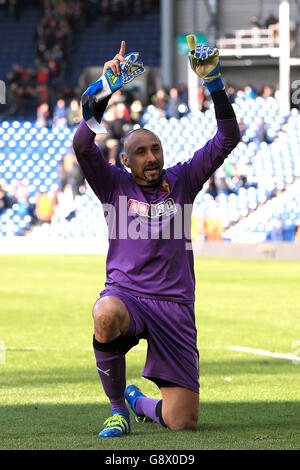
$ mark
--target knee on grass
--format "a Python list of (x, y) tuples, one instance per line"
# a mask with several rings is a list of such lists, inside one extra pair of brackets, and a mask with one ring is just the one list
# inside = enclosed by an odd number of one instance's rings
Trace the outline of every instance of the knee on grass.
[(174, 431), (189, 430), (195, 430), (197, 426), (198, 417), (188, 414), (184, 416), (181, 416), (167, 415), (163, 417), (165, 423), (168, 428)]

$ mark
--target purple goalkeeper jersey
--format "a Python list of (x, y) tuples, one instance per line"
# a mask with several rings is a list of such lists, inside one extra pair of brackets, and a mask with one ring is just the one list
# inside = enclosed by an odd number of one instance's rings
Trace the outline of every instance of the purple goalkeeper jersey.
[(109, 246), (106, 264), (106, 288), (117, 287), (134, 293), (138, 296), (191, 304), (195, 299), (195, 282), (193, 252), (191, 246), (191, 223), (192, 205), (196, 196), (207, 180), (223, 162), (239, 141), (239, 129), (235, 118), (221, 120), (217, 118), (217, 133), (204, 147), (196, 151), (191, 159), (162, 171), (161, 180), (156, 186), (140, 186), (135, 182), (131, 173), (108, 163), (104, 158), (100, 150), (94, 142), (95, 135), (82, 120), (74, 136), (74, 150), (87, 181), (102, 204), (109, 231)]

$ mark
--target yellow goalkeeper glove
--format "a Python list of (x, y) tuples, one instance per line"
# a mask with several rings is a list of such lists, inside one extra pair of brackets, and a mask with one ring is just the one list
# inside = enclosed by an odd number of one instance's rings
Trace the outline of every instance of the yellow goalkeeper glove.
[(215, 47), (211, 47), (204, 45), (196, 45), (196, 40), (194, 34), (186, 36), (190, 51), (188, 56), (189, 58), (190, 64), (194, 72), (203, 80), (205, 85), (211, 93), (225, 88), (221, 77), (220, 69), (219, 56), (219, 50)]

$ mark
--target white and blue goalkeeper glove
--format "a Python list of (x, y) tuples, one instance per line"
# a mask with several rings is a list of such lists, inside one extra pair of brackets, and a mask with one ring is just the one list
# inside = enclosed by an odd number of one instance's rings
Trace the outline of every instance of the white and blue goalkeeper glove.
[(186, 36), (190, 51), (188, 56), (189, 58), (190, 64), (193, 70), (203, 81), (210, 93), (223, 89), (224, 89), (224, 85), (221, 76), (220, 70), (219, 55), (219, 50), (215, 47), (211, 47), (204, 45), (196, 45), (195, 35)]
[(93, 103), (96, 104), (106, 99), (123, 86), (142, 74), (145, 70), (142, 62), (138, 61), (139, 55), (138, 51), (124, 55), (125, 63), (120, 63), (120, 67), (121, 75), (117, 75), (113, 73), (112, 69), (107, 70), (97, 81), (91, 84), (81, 97), (83, 118), (91, 130), (96, 133), (106, 133), (106, 131), (99, 123), (96, 118), (97, 118), (91, 109), (94, 106), (89, 106)]

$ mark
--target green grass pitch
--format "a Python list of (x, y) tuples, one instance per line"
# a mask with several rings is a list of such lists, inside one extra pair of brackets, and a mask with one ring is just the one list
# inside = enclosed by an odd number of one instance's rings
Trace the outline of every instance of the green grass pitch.
[[(97, 435), (110, 412), (108, 402), (102, 390), (95, 365), (92, 343), (93, 325), (91, 311), (105, 280), (105, 258), (101, 256), (1, 256), (0, 309), (0, 340), (5, 346), (6, 352), (0, 351), (0, 449), (89, 449), (116, 450), (287, 449), (300, 449), (300, 366), (285, 358), (286, 354), (300, 355), (300, 267), (299, 263), (270, 260), (249, 260), (195, 259), (197, 286), (196, 314), (200, 355), (200, 411), (197, 431), (173, 432), (154, 423), (139, 424), (132, 420), (132, 434), (118, 439), (99, 439)], [(150, 382), (141, 378), (146, 351), (146, 342), (142, 341), (127, 354), (127, 383), (136, 383), (147, 394), (160, 398), (159, 390)], [(280, 357), (256, 354), (257, 349), (277, 353)], [(255, 349), (254, 353), (230, 349), (231, 346)], [(298, 352), (294, 347), (299, 340)]]

